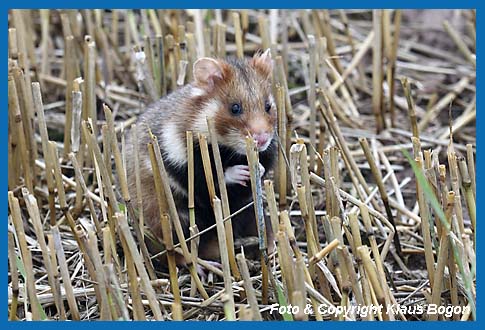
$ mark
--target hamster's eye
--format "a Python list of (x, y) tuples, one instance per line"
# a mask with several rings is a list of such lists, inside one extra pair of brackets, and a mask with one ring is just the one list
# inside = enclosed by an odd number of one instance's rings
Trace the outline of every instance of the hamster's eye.
[(234, 115), (240, 115), (242, 112), (242, 107), (240, 103), (232, 103), (230, 107), (231, 113)]
[(272, 104), (268, 101), (266, 101), (265, 104), (265, 111), (268, 112), (271, 110)]

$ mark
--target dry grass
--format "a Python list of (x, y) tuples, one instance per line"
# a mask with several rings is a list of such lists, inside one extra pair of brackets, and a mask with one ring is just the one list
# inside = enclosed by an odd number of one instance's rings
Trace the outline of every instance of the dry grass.
[[(475, 144), (476, 140), (475, 11), (303, 10), (294, 11), (148, 10), (14, 10), (9, 13), (9, 155), (9, 230), (9, 316), (11, 320), (65, 319), (80, 320), (235, 320), (358, 320), (475, 320), (476, 224)], [(217, 222), (208, 230), (217, 230), (223, 271), (197, 258), (198, 231), (193, 210), (193, 197), (189, 198), (190, 238), (183, 235), (156, 138), (148, 145), (154, 173), (168, 263), (168, 273), (162, 272), (144, 242), (151, 237), (141, 211), (142, 199), (128, 194), (124, 158), (138, 156), (125, 154), (125, 134), (145, 105), (192, 80), (192, 65), (198, 56), (244, 56), (270, 47), (274, 60), (274, 92), (278, 110), (279, 162), (264, 184), (259, 181), (258, 155), (250, 138), (247, 147), (258, 228), (260, 258), (249, 260), (240, 249), (234, 249), (227, 193), (210, 188)], [(209, 187), (224, 180), (213, 128), (208, 136), (187, 132), (188, 145), (200, 143)], [(468, 312), (442, 315), (387, 313), (390, 305), (419, 306), (433, 304), (471, 307)], [(384, 305), (383, 309), (367, 314), (330, 315), (318, 312), (308, 315), (302, 312), (309, 303), (316, 311), (319, 306)], [(277, 242), (275, 252), (268, 255), (263, 213), (270, 218)], [(300, 306), (298, 314), (268, 313), (272, 304)], [(196, 272), (195, 262), (211, 270), (203, 283)], [(181, 252), (188, 262), (187, 269), (176, 268), (175, 257)], [(188, 160), (193, 159), (193, 149), (189, 147)], [(174, 234), (181, 243), (174, 244)]]

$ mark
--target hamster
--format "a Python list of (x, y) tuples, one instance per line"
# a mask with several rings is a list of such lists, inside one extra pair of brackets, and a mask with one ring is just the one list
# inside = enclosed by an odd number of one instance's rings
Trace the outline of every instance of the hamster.
[[(271, 85), (272, 61), (269, 49), (265, 52), (255, 54), (253, 58), (235, 59), (216, 59), (204, 57), (197, 60), (193, 66), (194, 81), (175, 91), (147, 107), (137, 121), (138, 141), (132, 141), (130, 133), (127, 142), (128, 154), (134, 150), (133, 145), (138, 144), (144, 218), (153, 235), (162, 241), (162, 231), (152, 169), (147, 146), (150, 141), (148, 129), (157, 137), (180, 219), (187, 239), (189, 235), (188, 196), (188, 171), (186, 141), (186, 131), (194, 132), (195, 210), (196, 223), (200, 232), (214, 224), (215, 219), (208, 192), (199, 145), (197, 139), (197, 133), (208, 134), (207, 117), (213, 119), (221, 155), (231, 214), (245, 206), (252, 201), (249, 171), (246, 154), (246, 136), (253, 136), (258, 148), (261, 173), (267, 173), (274, 165), (277, 153), (276, 126), (276, 108)], [(232, 218), (234, 239), (257, 235), (257, 225), (253, 206)], [(199, 258), (218, 261), (220, 255), (217, 240), (217, 234), (215, 228), (200, 237), (199, 250)], [(130, 194), (136, 197), (134, 162), (133, 157), (128, 157), (127, 166)], [(266, 219), (267, 232), (271, 233), (270, 222)], [(216, 193), (220, 196), (216, 179)], [(272, 242), (272, 236), (268, 236), (268, 242)], [(213, 164), (214, 178), (217, 178)], [(174, 241), (178, 241), (174, 232)]]

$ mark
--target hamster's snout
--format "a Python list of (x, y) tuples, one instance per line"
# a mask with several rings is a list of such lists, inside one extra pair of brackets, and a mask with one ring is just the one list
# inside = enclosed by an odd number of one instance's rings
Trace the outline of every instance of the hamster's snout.
[(259, 115), (254, 117), (250, 122), (248, 131), (249, 135), (253, 138), (260, 152), (266, 150), (271, 142), (273, 135), (273, 131), (267, 119), (263, 116)]
[(266, 144), (270, 137), (270, 134), (265, 132), (261, 133), (255, 134), (253, 136), (254, 139), (257, 143), (258, 148), (259, 148)]
[(272, 136), (270, 133), (266, 132), (261, 132), (263, 133), (259, 133), (253, 134), (253, 137), (256, 143), (259, 150), (259, 151), (263, 151), (266, 150), (269, 145), (271, 141)]

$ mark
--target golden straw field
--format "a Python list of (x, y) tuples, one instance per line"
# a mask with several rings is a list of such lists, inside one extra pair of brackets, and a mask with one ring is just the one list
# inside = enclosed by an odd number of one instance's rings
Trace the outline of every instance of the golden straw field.
[[(475, 320), (476, 316), (476, 124), (476, 11), (466, 10), (58, 10), (10, 10), (8, 29), (8, 311), (10, 320), (315, 320), (320, 321), (385, 320)], [(253, 58), (252, 62), (267, 60), (274, 103), (275, 164), (261, 179), (260, 155), (253, 139), (246, 138), (248, 192), (253, 201), (243, 208), (253, 209), (257, 236), (237, 237), (239, 211), (231, 212), (238, 199), (226, 192), (220, 124), (208, 118), (207, 131), (189, 131), (179, 142), (188, 171), (183, 180), (188, 182), (187, 206), (177, 199), (160, 139), (136, 122), (151, 104), (201, 77), (196, 61), (201, 58)], [(157, 219), (143, 211), (147, 187), (138, 180), (144, 173), (141, 160), (142, 151), (151, 157), (147, 158)], [(211, 198), (207, 206), (216, 222), (201, 228), (201, 214), (196, 211), (199, 179)], [(221, 256), (213, 261), (203, 258), (207, 234), (216, 237), (214, 248)], [(132, 140), (143, 136), (149, 136), (139, 149), (129, 147)], [(136, 189), (128, 189), (130, 174), (137, 178)], [(153, 220), (159, 225), (162, 235), (150, 230)], [(180, 122), (191, 121), (182, 117), (165, 119)], [(430, 306), (441, 307), (433, 314)], [(193, 159), (202, 158), (203, 167)]]

